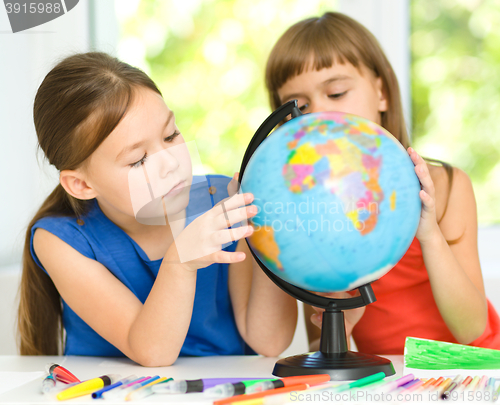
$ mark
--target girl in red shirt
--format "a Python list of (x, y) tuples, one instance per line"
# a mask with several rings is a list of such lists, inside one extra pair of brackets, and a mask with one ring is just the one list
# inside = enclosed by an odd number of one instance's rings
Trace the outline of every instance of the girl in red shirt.
[[(397, 79), (391, 66), (374, 36), (358, 22), (342, 14), (329, 12), (320, 17), (303, 20), (290, 27), (276, 43), (269, 57), (266, 70), (266, 84), (273, 110), (289, 100), (298, 99), (298, 105), (303, 112), (338, 111), (354, 114), (372, 120), (385, 128), (395, 136), (407, 150), (422, 186), (420, 193), (422, 208), (420, 221), (414, 241), (400, 262), (387, 274), (371, 284), (378, 300), (366, 307), (345, 311), (347, 339), (352, 335), (359, 350), (366, 353), (383, 354), (403, 354), (405, 338), (411, 336), (500, 349), (499, 318), (495, 310), (486, 298), (477, 249), (477, 220), (476, 205), (471, 181), (464, 172), (445, 163), (423, 158), (411, 148), (405, 125)], [(321, 326), (321, 310), (305, 306), (306, 320), (311, 350), (316, 350)], [(339, 292), (333, 296), (348, 294)]]

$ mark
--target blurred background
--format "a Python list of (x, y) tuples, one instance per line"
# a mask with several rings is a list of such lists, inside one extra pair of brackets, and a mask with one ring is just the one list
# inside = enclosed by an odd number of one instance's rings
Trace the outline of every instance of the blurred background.
[[(206, 171), (230, 175), (238, 168), (250, 136), (270, 112), (263, 81), (265, 61), (274, 42), (288, 26), (301, 19), (341, 8), (341, 2), (316, 0), (303, 1), (277, 0), (271, 1), (215, 0), (166, 1), (160, 0), (122, 0), (115, 5), (120, 29), (117, 53), (119, 57), (144, 69), (159, 85), (169, 106), (175, 111), (180, 128), (188, 139), (196, 139)], [(466, 171), (473, 181), (477, 199), (479, 220), (482, 225), (500, 223), (500, 74), (500, 30), (494, 28), (500, 26), (500, 2), (496, 0), (413, 0), (408, 3), (410, 35), (408, 45), (410, 56), (411, 114), (407, 108), (408, 124), (415, 148), (425, 156), (446, 161)], [(350, 6), (354, 18), (364, 13)]]
[[(481, 262), (485, 278), (500, 278), (500, 254), (497, 247), (500, 237), (500, 63), (500, 0), (126, 0), (81, 0), (68, 14), (45, 24), (13, 35), (4, 6), (0, 4), (0, 194), (0, 297), (14, 301), (19, 275), (21, 254), (27, 225), (37, 208), (58, 182), (58, 173), (47, 164), (37, 149), (32, 113), (34, 95), (43, 78), (55, 63), (69, 54), (91, 50), (105, 51), (145, 70), (159, 86), (169, 107), (176, 113), (177, 124), (187, 140), (196, 140), (205, 172), (232, 175), (239, 167), (246, 147), (254, 132), (271, 111), (264, 86), (264, 69), (267, 56), (278, 37), (294, 22), (332, 10), (344, 12), (362, 23), (377, 37), (395, 70), (401, 87), (407, 124), (415, 149), (425, 156), (446, 161), (464, 170), (471, 177), (476, 195), (480, 228), (479, 243)], [(12, 335), (14, 305), (11, 310), (0, 313), (0, 324), (9, 323), (2, 333)], [(0, 354), (15, 351), (13, 342), (1, 342)]]

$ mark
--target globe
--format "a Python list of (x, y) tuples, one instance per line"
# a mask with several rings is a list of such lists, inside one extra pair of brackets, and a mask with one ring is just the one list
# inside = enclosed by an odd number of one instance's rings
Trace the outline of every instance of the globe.
[(310, 291), (323, 292), (348, 291), (378, 279), (395, 266), (408, 249), (415, 235), (420, 218), (421, 202), (419, 197), (420, 185), (411, 160), (402, 145), (384, 128), (364, 118), (340, 112), (323, 112), (303, 115), (289, 121), (277, 129), (260, 144), (251, 157), (241, 179), (241, 191), (254, 193), (254, 203), (258, 208), (258, 214), (250, 220), (255, 229), (248, 241), (251, 249), (265, 266), (277, 276), (290, 284)]

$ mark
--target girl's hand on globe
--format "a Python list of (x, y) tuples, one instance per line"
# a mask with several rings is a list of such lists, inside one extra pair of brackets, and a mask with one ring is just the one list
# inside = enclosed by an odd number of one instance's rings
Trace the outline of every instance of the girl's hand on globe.
[(410, 147), (409, 147), (407, 151), (415, 166), (415, 171), (422, 187), (419, 196), (422, 202), (422, 207), (419, 225), (418, 226), (416, 236), (420, 243), (433, 240), (435, 235), (440, 232), (436, 217), (436, 209), (435, 188), (426, 163), (421, 156)]
[(246, 255), (242, 252), (227, 252), (222, 250), (222, 245), (250, 236), (253, 232), (253, 227), (249, 225), (228, 229), (232, 225), (246, 220), (257, 214), (257, 206), (249, 205), (254, 199), (253, 194), (249, 193), (235, 195), (223, 200), (211, 209), (198, 217), (183, 230), (177, 237), (167, 253), (167, 260), (181, 263), (185, 269), (192, 271), (208, 266), (214, 263), (232, 263), (244, 261)]
[[(354, 327), (364, 314), (365, 308), (364, 306), (362, 307), (349, 310), (343, 310), (344, 314), (346, 333), (347, 336), (350, 336)], [(317, 312), (311, 316), (311, 322), (315, 325), (321, 329), (322, 325), (322, 317), (324, 310), (323, 308), (312, 307)], [(315, 294), (330, 298), (349, 298), (353, 297), (355, 293), (347, 292), (337, 292), (333, 293), (315, 293)]]

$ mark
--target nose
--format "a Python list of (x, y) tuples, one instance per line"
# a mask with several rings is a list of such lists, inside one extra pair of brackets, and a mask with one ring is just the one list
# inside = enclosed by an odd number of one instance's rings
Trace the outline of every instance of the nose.
[(170, 173), (176, 171), (179, 166), (179, 162), (177, 158), (173, 152), (170, 148), (166, 148), (158, 153), (159, 155), (159, 174), (160, 178), (166, 178)]
[(309, 107), (306, 112), (312, 113), (329, 111), (328, 106), (326, 100), (318, 99), (313, 99), (315, 100), (311, 100)]

